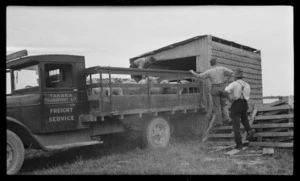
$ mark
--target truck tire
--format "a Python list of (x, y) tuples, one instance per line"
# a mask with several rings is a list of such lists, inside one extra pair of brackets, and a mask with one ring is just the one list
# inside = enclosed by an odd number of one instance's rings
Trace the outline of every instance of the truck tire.
[(18, 172), (22, 165), (24, 160), (25, 151), (24, 150), (24, 146), (20, 138), (13, 132), (9, 130), (7, 130), (7, 174), (10, 175), (15, 174)]
[(143, 141), (145, 145), (151, 148), (160, 148), (165, 147), (168, 145), (170, 138), (170, 128), (169, 124), (164, 118), (158, 117), (157, 117), (146, 122), (144, 127), (143, 134)]

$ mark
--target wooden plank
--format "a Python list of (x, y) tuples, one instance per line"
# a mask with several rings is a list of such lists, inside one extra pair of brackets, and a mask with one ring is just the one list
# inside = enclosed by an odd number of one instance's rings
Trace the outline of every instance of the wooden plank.
[(288, 99), (286, 98), (282, 98), (284, 99), (280, 100), (264, 105), (265, 106), (271, 107), (276, 106), (287, 103), (288, 101)]
[(227, 60), (225, 64), (225, 59), (215, 56), (212, 57), (217, 58), (218, 62), (218, 64), (228, 68), (234, 71), (235, 70), (238, 68), (244, 69), (243, 70), (244, 76), (247, 75), (245, 76), (251, 75), (257, 78), (261, 78), (262, 74), (262, 71), (260, 70), (254, 69), (247, 67), (246, 63), (241, 63), (243, 62), (237, 63), (238, 62), (231, 63), (230, 61), (232, 60), (228, 59)]
[(262, 116), (258, 116), (254, 119), (257, 120), (263, 120), (278, 119), (287, 119), (292, 118), (295, 116), (292, 114), (286, 114), (282, 115), (274, 115)]
[(201, 139), (202, 141), (203, 142), (207, 140), (207, 136), (210, 132), (213, 127), (215, 120), (216, 116), (214, 113), (211, 121), (209, 125), (207, 131), (206, 129), (205, 135), (204, 133)]
[(260, 64), (261, 58), (259, 54), (255, 53), (247, 53), (241, 49), (240, 49), (226, 45), (213, 41), (212, 42), (212, 48), (213, 50), (217, 50), (228, 54), (232, 54), (234, 56), (243, 57), (247, 58), (248, 62), (250, 62), (254, 64)]
[(270, 155), (274, 154), (274, 148), (263, 148), (263, 155)]
[(250, 84), (251, 89), (251, 93), (249, 94), (257, 94), (262, 95), (263, 92), (261, 88), (252, 88)]
[(276, 123), (278, 124), (274, 123), (276, 124), (258, 124), (252, 125), (252, 128), (287, 128), (294, 127), (294, 124), (292, 123)]
[(280, 128), (276, 127), (278, 128), (273, 128), (265, 129), (264, 132), (284, 132), (289, 131), (288, 128)]
[(251, 118), (249, 122), (250, 126), (252, 125), (256, 116), (258, 110), (257, 106), (255, 106), (251, 115)]
[[(230, 145), (225, 147), (214, 150), (209, 151), (208, 153), (211, 153), (219, 151), (224, 150), (235, 147), (237, 145), (232, 141), (228, 142), (222, 142), (220, 143), (226, 144), (230, 144)], [(244, 145), (249, 143), (249, 141), (243, 141), (242, 144)]]
[(258, 88), (262, 89), (262, 84), (251, 84), (251, 89), (254, 88)]
[[(233, 56), (231, 54), (227, 54), (221, 51), (215, 50), (213, 48), (213, 52), (212, 56), (218, 59), (218, 63), (222, 63), (227, 65), (232, 66), (244, 68), (248, 68), (253, 70), (260, 71), (261, 73), (262, 69), (260, 64), (253, 64), (245, 59), (244, 57), (239, 57), (242, 59), (235, 59), (235, 57), (231, 57)], [(241, 65), (245, 65), (245, 67), (243, 66)]]
[(293, 131), (289, 131), (291, 132), (259, 132), (254, 134), (253, 137), (274, 137), (287, 136), (291, 136), (295, 135), (293, 133)]
[(253, 146), (268, 147), (293, 147), (293, 143), (289, 143), (277, 142), (251, 142), (250, 141), (249, 146)]
[[(260, 128), (290, 128), (294, 127), (294, 124), (292, 123), (276, 123), (278, 124), (274, 123), (276, 124), (256, 124), (250, 125), (252, 129), (253, 128), (257, 129)], [(215, 130), (231, 130), (232, 128), (232, 126), (221, 126), (223, 127), (213, 128)], [(244, 129), (244, 128), (241, 123), (240, 128), (240, 129)]]
[(28, 54), (27, 50), (20, 50), (22, 51), (15, 52), (6, 56), (6, 62), (8, 62), (15, 59), (20, 58), (24, 56), (27, 56)]
[(230, 156), (239, 157), (244, 157), (255, 156), (256, 157), (263, 156), (263, 154), (246, 154), (244, 155), (232, 155)]
[(261, 99), (262, 97), (262, 95), (258, 95), (254, 94), (251, 95), (250, 93), (250, 99)]
[(234, 136), (234, 134), (232, 133), (228, 134), (211, 134), (206, 137), (210, 138), (233, 138)]
[(288, 110), (293, 109), (293, 106), (285, 105), (281, 105), (283, 106), (276, 106), (272, 107), (266, 106), (268, 107), (264, 106), (258, 109), (259, 112), (266, 111), (282, 110)]
[(238, 153), (243, 150), (245, 150), (249, 147), (242, 147), (242, 150), (236, 149), (231, 150), (223, 154), (228, 155), (230, 155), (231, 156), (237, 153)]
[(258, 113), (259, 116), (276, 115), (279, 115), (283, 113), (285, 111), (283, 110), (275, 110), (275, 111), (261, 112)]
[(263, 100), (259, 98), (251, 98), (248, 100), (248, 104), (253, 105), (251, 104), (259, 106), (260, 105), (263, 103)]
[(260, 120), (256, 121), (259, 122), (256, 124), (266, 124), (281, 123), (288, 123), (288, 119), (275, 119), (273, 120)]
[(292, 139), (293, 141), (294, 137), (277, 137), (277, 138), (270, 140), (273, 142), (291, 142)]

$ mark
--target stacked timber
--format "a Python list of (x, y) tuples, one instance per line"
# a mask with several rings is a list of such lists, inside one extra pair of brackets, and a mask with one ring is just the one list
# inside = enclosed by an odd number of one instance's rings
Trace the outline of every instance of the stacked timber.
[(293, 104), (293, 97), (284, 97), (279, 100), (269, 104), (265, 104), (258, 109), (257, 115), (256, 115), (252, 126), (256, 131), (254, 138), (250, 143), (254, 146), (275, 147), (293, 147), (293, 142), (294, 136), (293, 132), (294, 128), (293, 117), (294, 119), (293, 109), (294, 105)]
[[(285, 97), (270, 104), (264, 104), (260, 107), (255, 107), (250, 111), (248, 116), (250, 125), (253, 130), (254, 128), (256, 132), (251, 139), (249, 145), (253, 146), (272, 147), (282, 147), (289, 148), (293, 147), (293, 142), (294, 136), (293, 132), (294, 128), (293, 120), (294, 116), (293, 111), (293, 97)], [(207, 136), (205, 140), (211, 141), (228, 142), (234, 142), (234, 137), (232, 129), (232, 126), (221, 126), (223, 127), (213, 128)], [(243, 126), (241, 125), (241, 134), (244, 140), (247, 134), (246, 133)]]

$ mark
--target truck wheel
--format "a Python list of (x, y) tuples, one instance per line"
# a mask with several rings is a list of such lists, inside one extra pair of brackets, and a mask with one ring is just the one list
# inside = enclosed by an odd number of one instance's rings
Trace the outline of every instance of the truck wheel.
[(9, 130), (7, 130), (7, 174), (10, 175), (15, 174), (18, 172), (22, 165), (23, 164), (25, 151), (24, 150), (24, 146), (22, 142), (18, 136), (13, 132)]
[(146, 123), (144, 128), (143, 135), (143, 140), (146, 146), (153, 148), (157, 148), (166, 147), (169, 142), (170, 138), (170, 127), (168, 122), (164, 119), (160, 117), (159, 117), (151, 120)]

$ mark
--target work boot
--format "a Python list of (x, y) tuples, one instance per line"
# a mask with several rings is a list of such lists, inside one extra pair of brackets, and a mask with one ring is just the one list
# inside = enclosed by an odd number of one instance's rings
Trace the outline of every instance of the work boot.
[(255, 131), (256, 130), (252, 129), (248, 132), (247, 131), (247, 135), (246, 140), (248, 140), (254, 135)]
[(238, 144), (235, 148), (235, 149), (240, 150), (242, 150), (243, 146), (242, 148), (242, 145), (239, 145), (238, 147)]
[(225, 126), (230, 125), (232, 123), (231, 119), (227, 119), (229, 120), (223, 121), (223, 124), (221, 125)]
[(242, 150), (243, 146), (242, 148), (242, 144), (238, 144), (240, 145), (236, 145), (235, 149)]

